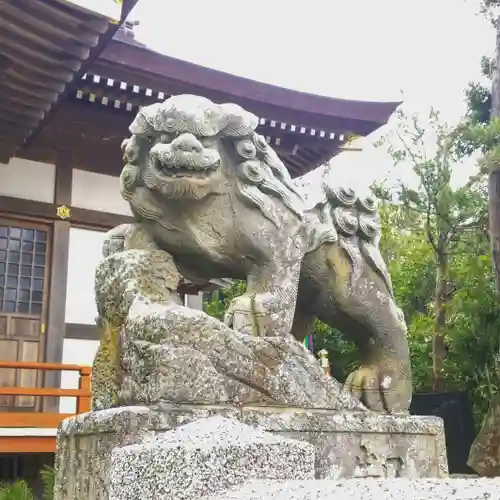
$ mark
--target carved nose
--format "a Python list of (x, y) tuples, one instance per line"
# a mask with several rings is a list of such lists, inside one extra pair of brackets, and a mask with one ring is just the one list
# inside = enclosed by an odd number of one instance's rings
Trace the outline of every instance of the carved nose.
[(199, 140), (192, 134), (188, 133), (182, 134), (172, 141), (172, 148), (182, 151), (189, 152), (200, 152), (203, 150), (203, 146)]

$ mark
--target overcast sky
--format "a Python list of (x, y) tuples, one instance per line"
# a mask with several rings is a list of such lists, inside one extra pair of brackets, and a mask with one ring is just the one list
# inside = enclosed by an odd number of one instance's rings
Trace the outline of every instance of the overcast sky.
[[(494, 34), (488, 22), (478, 15), (477, 0), (295, 0), (289, 3), (282, 0), (185, 0), (181, 2), (141, 0), (130, 18), (141, 20), (136, 36), (152, 49), (171, 56), (257, 80), (303, 91), (335, 97), (372, 100), (404, 100), (406, 110), (425, 113), (431, 105), (439, 109), (447, 120), (456, 121), (464, 112), (463, 91), (469, 81), (480, 79), (479, 63), (481, 56), (493, 52)], [(382, 179), (391, 167), (390, 158), (381, 151), (374, 151), (369, 141), (363, 141), (364, 150), (360, 153), (343, 153), (334, 160), (335, 172), (339, 177), (360, 186)]]

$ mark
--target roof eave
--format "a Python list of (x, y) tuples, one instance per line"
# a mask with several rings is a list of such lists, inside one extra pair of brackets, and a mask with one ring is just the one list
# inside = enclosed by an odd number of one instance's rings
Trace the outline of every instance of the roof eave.
[(20, 149), (25, 149), (30, 145), (44, 127), (53, 117), (55, 113), (65, 99), (69, 92), (71, 92), (79, 82), (89, 67), (97, 58), (116, 33), (138, 1), (139, 0), (123, 0), (120, 23), (110, 24), (109, 29), (101, 36), (96, 46), (90, 51), (90, 55), (84, 62), (79, 70), (75, 72), (72, 79), (59, 94), (57, 99), (36, 126), (31, 130), (29, 134), (15, 150), (11, 152), (11, 157)]
[[(94, 66), (100, 66), (100, 75), (107, 66), (109, 72), (121, 66), (130, 72), (129, 81), (140, 74), (168, 85), (186, 88), (193, 93), (198, 93), (219, 101), (225, 100), (237, 103), (263, 118), (270, 118), (282, 121), (299, 125), (314, 126), (328, 130), (335, 130), (344, 121), (349, 127), (346, 131), (359, 135), (367, 135), (386, 123), (401, 102), (381, 102), (338, 99), (293, 90), (252, 80), (178, 59), (144, 48), (113, 40), (100, 55)], [(268, 116), (261, 114), (267, 110)], [(114, 75), (108, 74), (110, 78)]]

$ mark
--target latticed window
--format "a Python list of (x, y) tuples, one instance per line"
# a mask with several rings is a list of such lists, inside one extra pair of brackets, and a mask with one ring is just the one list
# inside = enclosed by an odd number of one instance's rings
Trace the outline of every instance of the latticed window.
[(8, 313), (19, 313), (37, 315), (42, 314), (47, 246), (47, 232), (37, 229), (0, 225), (0, 311)]

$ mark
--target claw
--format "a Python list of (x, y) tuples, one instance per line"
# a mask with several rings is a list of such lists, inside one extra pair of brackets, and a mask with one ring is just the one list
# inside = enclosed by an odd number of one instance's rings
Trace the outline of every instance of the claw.
[(411, 393), (411, 383), (403, 377), (402, 379), (395, 380), (384, 370), (380, 367), (375, 365), (373, 366), (362, 366), (349, 375), (345, 383), (345, 387), (351, 394), (359, 399), (365, 406), (374, 411), (384, 411), (389, 413), (407, 410), (409, 396)]

